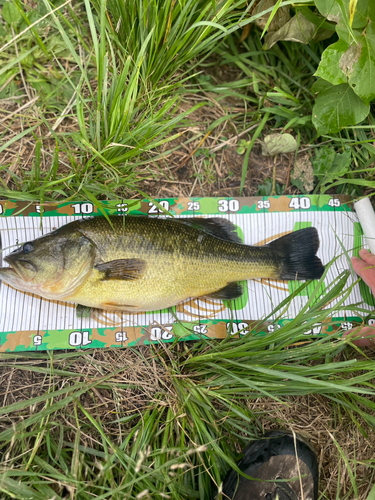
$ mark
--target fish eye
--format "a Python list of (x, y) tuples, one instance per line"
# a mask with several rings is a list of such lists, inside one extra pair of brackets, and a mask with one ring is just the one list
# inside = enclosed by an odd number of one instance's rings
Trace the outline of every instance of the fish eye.
[(28, 242), (23, 245), (23, 252), (25, 253), (29, 253), (34, 249), (34, 245), (30, 242)]

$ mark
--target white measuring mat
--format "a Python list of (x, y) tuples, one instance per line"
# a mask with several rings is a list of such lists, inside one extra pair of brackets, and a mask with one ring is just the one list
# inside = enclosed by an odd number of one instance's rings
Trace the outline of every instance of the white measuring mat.
[[(185, 328), (194, 333), (220, 338), (224, 336), (230, 323), (235, 332), (242, 329), (246, 332), (251, 322), (268, 318), (272, 323), (272, 311), (297, 288), (298, 283), (268, 280), (250, 280), (245, 283), (243, 296), (232, 303), (231, 307), (219, 300), (207, 299), (191, 299), (169, 310), (132, 314), (121, 312), (77, 309), (76, 305), (42, 298), (38, 296), (16, 290), (4, 283), (0, 283), (0, 351), (8, 351), (117, 346), (131, 345), (153, 341), (170, 341)], [(223, 217), (237, 226), (244, 243), (248, 245), (261, 245), (288, 232), (311, 226), (318, 230), (320, 245), (317, 255), (325, 265), (337, 258), (326, 274), (323, 288), (333, 282), (341, 272), (350, 268), (344, 248), (350, 257), (356, 247), (356, 253), (363, 243), (357, 218), (347, 198), (325, 196), (208, 199), (202, 198), (160, 200), (163, 207), (176, 217)], [(97, 209), (87, 202), (45, 206), (42, 219), (39, 214), (40, 206), (14, 202), (0, 202), (0, 237), (3, 257), (25, 242), (30, 241), (74, 220), (87, 216), (101, 216)], [(124, 201), (122, 203), (106, 202), (107, 214), (122, 216), (131, 213), (160, 217), (164, 216), (163, 212), (147, 201), (137, 202), (133, 207)], [(349, 304), (364, 302), (358, 285), (342, 305), (335, 316), (348, 323), (355, 314), (346, 308)], [(293, 319), (306, 303), (313, 288), (310, 284), (302, 294), (294, 297), (283, 319)], [(364, 303), (363, 307), (372, 311), (372, 305)], [(338, 301), (328, 304), (332, 309)], [(8, 265), (1, 260), (1, 267)]]

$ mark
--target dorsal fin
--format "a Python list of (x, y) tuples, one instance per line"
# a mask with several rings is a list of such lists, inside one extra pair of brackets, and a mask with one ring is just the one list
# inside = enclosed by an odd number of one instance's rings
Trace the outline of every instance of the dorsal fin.
[(206, 218), (194, 217), (196, 218), (183, 219), (179, 219), (179, 221), (192, 227), (196, 229), (201, 230), (218, 238), (229, 241), (242, 244), (243, 242), (239, 237), (237, 233), (237, 226), (233, 224), (233, 223), (226, 219), (217, 217), (213, 218)]

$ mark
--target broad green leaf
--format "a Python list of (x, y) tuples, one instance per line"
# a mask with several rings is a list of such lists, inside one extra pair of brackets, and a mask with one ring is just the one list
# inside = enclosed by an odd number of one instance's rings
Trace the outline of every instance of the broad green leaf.
[(335, 24), (328, 22), (325, 18), (318, 15), (308, 8), (309, 7), (299, 6), (298, 11), (302, 13), (306, 18), (324, 31), (331, 31), (333, 35), (335, 31)]
[(375, 21), (375, 4), (374, 0), (359, 0), (356, 5), (354, 18), (353, 25), (354, 28), (361, 28), (366, 26), (369, 20)]
[(347, 173), (350, 169), (352, 158), (351, 150), (347, 147), (342, 153), (337, 153), (334, 159), (333, 163), (329, 172), (334, 178), (341, 177)]
[[(266, 179), (265, 179), (264, 183), (258, 185), (258, 189), (256, 195), (259, 196), (270, 196), (272, 192), (273, 188), (273, 180), (268, 178)], [(275, 189), (276, 196), (277, 195), (282, 195), (284, 192), (284, 187), (286, 186), (283, 186), (276, 182)]]
[(345, 127), (355, 125), (362, 121), (368, 114), (370, 109), (369, 105), (365, 104), (353, 91), (348, 84), (344, 83), (333, 87), (321, 93), (317, 97), (313, 110), (312, 121), (319, 134), (335, 133)]
[(343, 55), (349, 48), (349, 44), (344, 41), (340, 39), (339, 41), (331, 45), (323, 52), (321, 60), (318, 68), (315, 75), (320, 77), (334, 85), (336, 85), (347, 82), (347, 78), (343, 72), (340, 67), (340, 61)]
[(324, 16), (330, 21), (337, 23), (341, 22), (342, 14), (341, 9), (339, 3), (335, 0), (315, 0), (315, 4), (320, 13)]
[[(321, 14), (326, 17), (330, 21), (349, 27), (349, 6), (350, 0), (314, 0), (316, 6)], [(367, 23), (369, 18), (374, 19), (375, 11), (375, 4), (374, 0), (359, 0), (357, 4), (353, 20), (351, 27), (355, 29), (363, 28)]]
[(296, 151), (297, 147), (297, 142), (292, 135), (287, 133), (283, 134), (276, 133), (265, 136), (262, 146), (262, 155), (267, 156), (274, 156), (281, 153), (287, 153), (291, 152)]
[(375, 75), (375, 27), (374, 22), (370, 22), (362, 34), (358, 34), (357, 40), (358, 44), (353, 43), (342, 56), (339, 63), (340, 67), (347, 77), (350, 85), (358, 96), (368, 105), (375, 97), (375, 87), (374, 83)]
[(375, 29), (374, 22), (370, 22), (364, 31), (354, 30), (356, 41), (348, 42), (351, 38), (348, 29), (343, 26), (337, 26), (337, 30), (340, 40), (326, 49), (323, 53), (322, 58), (317, 71), (315, 75), (323, 78), (331, 83), (336, 85), (342, 83), (348, 82), (356, 94), (368, 105), (375, 97), (375, 88), (373, 83), (375, 76)]
[(329, 82), (321, 78), (320, 78), (314, 82), (311, 88), (311, 92), (312, 92), (315, 94), (328, 90), (328, 89), (332, 88), (333, 85)]
[(270, 49), (273, 45), (279, 41), (291, 41), (308, 44), (315, 35), (318, 29), (316, 25), (307, 19), (298, 11), (297, 14), (281, 28), (277, 32), (269, 33), (265, 36), (265, 42), (264, 49)]
[(17, 23), (21, 20), (22, 16), (17, 8), (12, 2), (8, 1), (4, 3), (2, 11), (2, 15), (5, 21), (9, 24), (13, 24)]
[(323, 146), (316, 149), (315, 152), (315, 156), (312, 161), (314, 173), (318, 178), (326, 174), (331, 169), (336, 156), (336, 152), (334, 148), (330, 146)]
[(346, 174), (350, 168), (352, 156), (349, 148), (345, 149), (342, 153), (337, 153), (333, 147), (329, 146), (323, 146), (315, 151), (315, 157), (312, 161), (315, 175), (325, 184), (329, 183)]

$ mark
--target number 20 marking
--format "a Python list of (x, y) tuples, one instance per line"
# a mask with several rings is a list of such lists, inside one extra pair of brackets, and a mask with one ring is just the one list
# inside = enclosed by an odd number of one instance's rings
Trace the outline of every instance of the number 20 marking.
[(150, 339), (154, 341), (159, 340), (169, 340), (173, 338), (173, 334), (171, 332), (173, 326), (164, 326), (164, 328), (156, 327), (151, 328), (151, 332)]
[[(164, 213), (163, 210), (159, 209), (156, 205), (151, 202), (149, 202), (150, 209), (149, 209), (148, 213), (151, 214), (155, 214)], [(159, 203), (164, 209), (164, 210), (168, 211), (169, 209), (169, 202), (165, 200), (161, 200)]]

